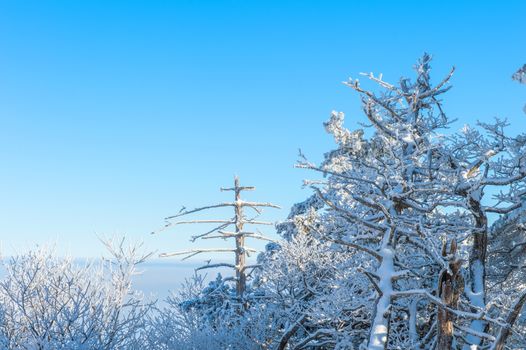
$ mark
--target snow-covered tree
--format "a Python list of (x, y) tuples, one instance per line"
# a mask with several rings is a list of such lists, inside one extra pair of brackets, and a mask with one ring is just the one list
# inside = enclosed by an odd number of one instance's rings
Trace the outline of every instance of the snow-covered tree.
[[(252, 239), (274, 242), (263, 234), (256, 228), (261, 225), (273, 226), (273, 223), (259, 220), (263, 208), (280, 208), (272, 203), (246, 201), (241, 198), (241, 192), (255, 190), (253, 186), (241, 186), (236, 176), (232, 188), (221, 188), (221, 191), (233, 191), (235, 200), (188, 210), (184, 207), (178, 214), (166, 218), (166, 224), (160, 231), (176, 225), (193, 224), (206, 224), (215, 226), (203, 233), (195, 235), (190, 240), (209, 239), (233, 240), (233, 246), (217, 248), (198, 248), (170, 253), (162, 253), (160, 257), (184, 256), (183, 260), (199, 254), (222, 253), (234, 253), (234, 263), (220, 262), (211, 264), (211, 259), (204, 265), (197, 268), (196, 273), (204, 269), (217, 268), (231, 268), (235, 275), (224, 277), (220, 274), (205, 287), (203, 277), (197, 275), (187, 281), (180, 293), (176, 293), (166, 300), (166, 305), (158, 310), (157, 314), (152, 318), (146, 333), (150, 349), (208, 349), (212, 348), (231, 349), (260, 349), (268, 337), (264, 336), (268, 321), (272, 318), (261, 303), (251, 286), (251, 277), (257, 269), (261, 268), (261, 264), (250, 264), (247, 259), (250, 253), (256, 253), (255, 249), (248, 247), (247, 240)], [(182, 218), (193, 214), (217, 208), (233, 208), (233, 217), (225, 219), (188, 219)]]
[[(444, 112), (441, 97), (448, 89), (453, 70), (434, 87), (430, 78), (430, 56), (425, 54), (415, 67), (417, 75), (414, 81), (402, 77), (398, 84), (389, 83), (371, 73), (365, 76), (380, 87), (373, 91), (363, 88), (358, 80), (350, 80), (345, 84), (361, 94), (364, 113), (369, 123), (369, 130), (350, 131), (343, 126), (344, 114), (334, 112), (325, 127), (334, 137), (339, 148), (326, 154), (322, 164), (318, 166), (302, 159), (301, 167), (321, 172), (327, 180), (311, 182), (315, 195), (324, 202), (324, 209), (311, 206), (319, 215), (318, 224), (308, 227), (310, 233), (321, 239), (359, 252), (363, 255), (354, 266), (360, 278), (366, 277), (374, 293), (367, 307), (373, 311), (367, 325), (368, 331), (351, 342), (370, 349), (421, 348), (438, 349), (490, 347), (506, 341), (504, 333), (515, 325), (513, 314), (521, 305), (521, 294), (509, 295), (509, 305), (516, 305), (508, 314), (497, 306), (503, 293), (494, 296), (488, 292), (487, 266), (490, 219), (507, 214), (520, 207), (525, 191), (526, 165), (526, 136), (505, 136), (506, 121), (498, 120), (492, 124), (481, 123), (475, 128), (466, 126), (459, 132), (449, 132), (451, 122)], [(301, 227), (292, 220), (293, 225), (285, 232), (292, 234)], [(521, 292), (526, 289), (523, 281), (516, 286)]]
[(506, 322), (515, 326), (511, 328), (502, 328), (499, 335), (500, 345), (495, 344), (494, 348), (501, 350), (506, 344), (508, 348), (517, 349), (526, 348), (526, 319), (520, 315), (526, 301), (526, 290), (525, 286), (526, 274), (526, 200), (523, 206), (502, 217), (492, 225), (489, 239), (488, 262), (488, 292), (498, 305), (499, 309), (505, 310), (508, 314)]
[[(234, 248), (214, 248), (210, 249), (200, 248), (170, 253), (161, 253), (160, 257), (184, 256), (183, 260), (187, 259), (198, 254), (217, 253), (221, 252), (234, 253), (235, 260), (234, 264), (228, 263), (217, 263), (201, 266), (197, 270), (222, 267), (234, 269), (235, 277), (226, 279), (223, 281), (234, 281), (236, 288), (236, 296), (238, 303), (245, 304), (244, 296), (247, 285), (247, 275), (253, 270), (260, 266), (247, 264), (247, 257), (249, 253), (253, 253), (257, 251), (247, 246), (246, 239), (253, 239), (267, 241), (273, 241), (256, 230), (247, 230), (247, 226), (260, 225), (274, 225), (269, 222), (257, 220), (262, 208), (280, 208), (271, 203), (243, 201), (241, 197), (241, 191), (252, 191), (256, 187), (248, 186), (241, 186), (237, 175), (234, 180), (234, 188), (221, 188), (221, 191), (234, 191), (234, 201), (215, 204), (190, 210), (182, 209), (178, 214), (165, 218), (166, 224), (161, 230), (177, 225), (186, 224), (216, 224), (219, 225), (201, 234), (193, 236), (191, 240), (204, 239), (234, 239)], [(207, 210), (226, 207), (234, 209), (234, 217), (227, 219), (179, 220), (183, 217)], [(249, 218), (246, 212), (248, 208), (255, 213), (255, 217)]]

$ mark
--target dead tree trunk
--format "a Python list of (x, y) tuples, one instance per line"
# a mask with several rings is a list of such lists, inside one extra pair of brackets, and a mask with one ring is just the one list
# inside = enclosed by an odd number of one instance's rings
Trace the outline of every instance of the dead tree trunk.
[(241, 200), (241, 190), (251, 190), (255, 188), (251, 187), (246, 187), (244, 188), (239, 186), (239, 178), (235, 176), (234, 188), (225, 190), (233, 190), (235, 194), (235, 219), (234, 217), (235, 225), (235, 241), (236, 245), (235, 254), (236, 289), (236, 292), (239, 299), (243, 300), (244, 293), (246, 288), (246, 261), (245, 238), (243, 231), (244, 222), (242, 201)]
[[(452, 309), (456, 309), (461, 295), (464, 284), (462, 276), (460, 273), (461, 261), (456, 256), (457, 246), (456, 241), (452, 239), (449, 254), (447, 251), (447, 243), (444, 244), (442, 255), (447, 258), (449, 269), (442, 271), (439, 279), (438, 294), (444, 305)], [(437, 341), (437, 350), (448, 350), (452, 349), (454, 328), (455, 316), (445, 308), (442, 307), (438, 309), (438, 319), (437, 326), (438, 330)]]

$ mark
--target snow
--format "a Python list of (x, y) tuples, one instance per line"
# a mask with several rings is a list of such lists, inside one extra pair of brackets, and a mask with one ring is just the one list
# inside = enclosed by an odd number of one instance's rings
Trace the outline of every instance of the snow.
[(383, 246), (380, 253), (382, 260), (378, 269), (377, 272), (380, 278), (378, 285), (381, 292), (381, 296), (377, 302), (375, 316), (371, 329), (371, 335), (369, 343), (369, 349), (374, 350), (381, 350), (385, 349), (388, 335), (389, 317), (388, 313), (391, 306), (391, 296), (393, 291), (392, 280), (394, 273), (393, 251), (388, 245), (388, 238), (389, 234), (388, 231), (385, 235)]

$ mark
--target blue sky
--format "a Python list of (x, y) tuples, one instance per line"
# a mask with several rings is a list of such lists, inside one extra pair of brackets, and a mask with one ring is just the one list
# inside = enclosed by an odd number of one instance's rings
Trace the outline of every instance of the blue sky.
[(510, 80), (510, 75), (526, 61), (526, 1), (489, 2), (411, 1), (5, 1), (0, 1), (0, 235), (3, 255), (47, 242), (55, 242), (60, 250), (78, 256), (98, 256), (104, 251), (95, 236), (126, 234), (134, 239), (143, 239), (149, 248), (167, 251), (187, 248), (190, 230), (173, 230), (154, 237), (148, 233), (162, 224), (162, 218), (178, 211), (182, 204), (191, 207), (227, 199), (217, 188), (231, 184), (234, 173), (240, 175), (242, 182), (259, 188), (247, 199), (270, 200), (285, 207), (266, 216), (275, 221), (286, 216), (289, 206), (310, 194), (301, 188), (302, 180), (313, 175), (293, 168), (299, 148), (314, 161), (333, 146), (322, 125), (333, 109), (346, 112), (349, 128), (362, 120), (358, 97), (340, 82), (363, 71), (382, 72), (389, 81), (411, 73), (411, 66), (425, 50), (433, 55), (436, 82), (455, 64), (454, 87), (445, 98), (446, 111), (461, 124), (498, 116), (510, 118), (514, 131), (526, 131), (526, 117), (521, 110), (526, 100), (526, 88)]

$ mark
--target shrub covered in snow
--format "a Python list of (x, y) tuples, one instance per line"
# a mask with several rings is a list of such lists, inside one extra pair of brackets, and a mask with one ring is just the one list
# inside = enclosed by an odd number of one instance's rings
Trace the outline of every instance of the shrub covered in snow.
[(108, 243), (108, 247), (112, 253), (112, 259), (88, 263), (81, 263), (68, 258), (58, 258), (51, 249), (40, 248), (13, 257), (4, 262), (5, 276), (0, 282), (0, 308), (2, 319), (0, 326), (0, 335), (3, 349), (51, 350), (60, 349), (78, 350), (91, 349), (124, 349), (141, 348), (137, 341), (141, 330), (145, 325), (146, 315), (152, 306), (143, 301), (142, 295), (131, 288), (131, 279), (136, 271), (136, 265), (144, 260), (145, 256), (141, 255), (136, 247), (126, 248), (122, 241), (116, 245)]

